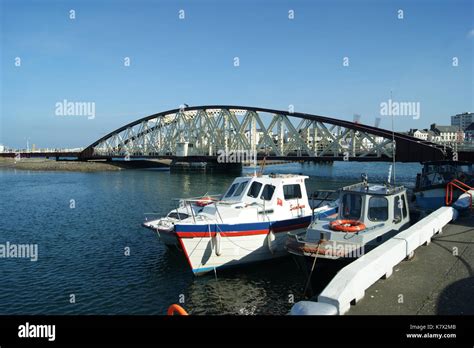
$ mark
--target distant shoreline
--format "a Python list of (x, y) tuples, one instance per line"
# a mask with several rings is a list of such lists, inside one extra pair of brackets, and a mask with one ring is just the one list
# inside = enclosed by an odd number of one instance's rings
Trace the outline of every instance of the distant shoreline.
[(41, 158), (23, 158), (17, 161), (13, 158), (0, 158), (0, 169), (8, 168), (9, 169), (27, 170), (38, 171), (61, 171), (84, 172), (114, 171), (118, 171), (124, 169), (118, 164), (112, 164), (104, 162), (91, 162), (69, 161), (59, 161)]

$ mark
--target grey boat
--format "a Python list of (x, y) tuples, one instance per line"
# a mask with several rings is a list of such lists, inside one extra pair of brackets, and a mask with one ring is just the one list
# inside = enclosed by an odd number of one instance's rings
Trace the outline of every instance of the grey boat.
[(392, 186), (388, 184), (368, 184), (367, 176), (363, 176), (363, 182), (341, 188), (339, 194), (339, 207), (337, 215), (325, 217), (316, 217), (305, 232), (295, 233), (289, 233), (286, 242), (286, 249), (292, 254), (300, 256), (324, 258), (329, 259), (350, 259), (358, 257), (376, 247), (403, 230), (410, 226), (410, 215), (407, 203), (407, 193), (404, 186)]

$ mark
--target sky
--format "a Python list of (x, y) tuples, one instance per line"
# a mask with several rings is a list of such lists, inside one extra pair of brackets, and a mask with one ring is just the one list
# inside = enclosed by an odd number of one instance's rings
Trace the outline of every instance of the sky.
[[(350, 120), (357, 114), (361, 115), (360, 122), (373, 125), (376, 117), (381, 117), (380, 127), (391, 129), (391, 119), (380, 115), (381, 103), (388, 101), (391, 92), (393, 101), (419, 103), (420, 117), (394, 116), (395, 130), (405, 131), (411, 128), (427, 128), (431, 123), (450, 124), (450, 115), (473, 110), (473, 92), (474, 2), (470, 0), (418, 0), (304, 1), (224, 0), (154, 1), (88, 0), (62, 1), (0, 0), (1, 44), (0, 143), (15, 148), (25, 148), (27, 141), (37, 147), (79, 147), (88, 145), (103, 135), (129, 122), (154, 113), (176, 108), (181, 104), (196, 105), (218, 104), (255, 106), (285, 110), (292, 104), (296, 111)], [(94, 103), (96, 117), (57, 115), (57, 104), (64, 101)], [(127, 56), (130, 60), (129, 67), (124, 63)], [(288, 18), (292, 10), (295, 18)], [(71, 9), (76, 17), (71, 19)], [(344, 57), (349, 59), (344, 66)]]

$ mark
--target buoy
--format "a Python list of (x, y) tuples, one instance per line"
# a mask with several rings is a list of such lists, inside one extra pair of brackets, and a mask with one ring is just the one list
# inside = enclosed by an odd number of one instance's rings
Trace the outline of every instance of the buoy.
[(331, 221), (329, 225), (331, 230), (346, 232), (358, 232), (363, 230), (366, 228), (365, 224), (358, 220), (334, 220), (336, 221)]
[(188, 314), (185, 309), (181, 307), (182, 306), (176, 304), (172, 304), (168, 309), (167, 311), (167, 315), (172, 316), (176, 313), (179, 315), (188, 316)]
[(270, 230), (270, 231), (267, 235), (267, 245), (271, 253), (273, 254), (275, 250), (275, 247), (273, 243), (275, 241), (275, 237), (274, 233)]
[(222, 255), (221, 254), (221, 237), (220, 233), (216, 232), (215, 239), (215, 254), (218, 256)]

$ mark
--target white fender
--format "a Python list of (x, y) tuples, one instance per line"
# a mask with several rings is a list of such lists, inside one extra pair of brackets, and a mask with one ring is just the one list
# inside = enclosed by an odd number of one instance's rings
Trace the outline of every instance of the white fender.
[(270, 231), (267, 235), (267, 245), (269, 249), (269, 251), (273, 254), (275, 250), (275, 246), (273, 242), (275, 241), (275, 237), (274, 233), (270, 230)]
[(216, 232), (215, 241), (215, 254), (218, 256), (222, 255), (221, 254), (221, 237), (220, 233)]

